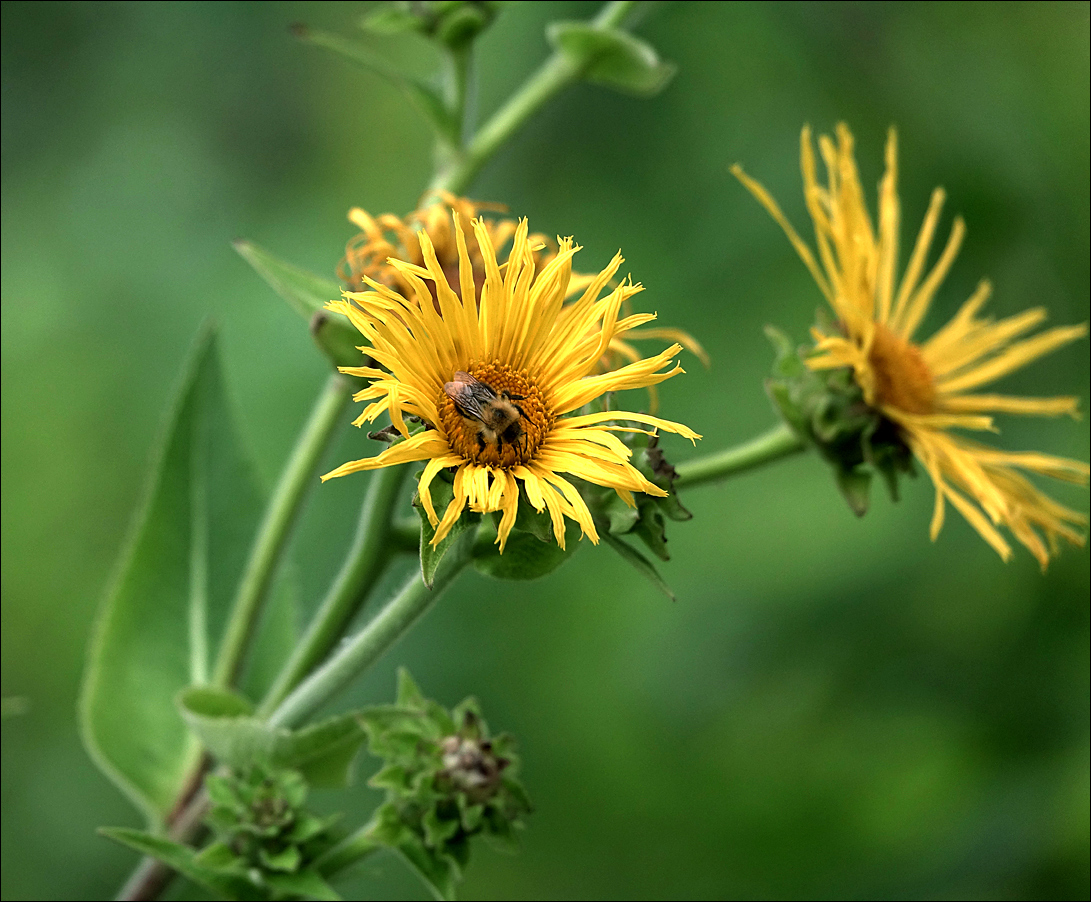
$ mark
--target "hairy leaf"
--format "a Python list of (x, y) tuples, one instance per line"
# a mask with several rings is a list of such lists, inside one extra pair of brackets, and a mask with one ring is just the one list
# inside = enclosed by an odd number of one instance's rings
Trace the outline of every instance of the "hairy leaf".
[(84, 742), (96, 763), (155, 824), (169, 811), (180, 785), (201, 752), (172, 703), (180, 689), (206, 680), (210, 657), (214, 652), (251, 543), (261, 506), (252, 471), (240, 444), (226, 398), (214, 331), (207, 328), (198, 339), (170, 412), (148, 484), (112, 586), (101, 607), (91, 643), (81, 691), (80, 720)]

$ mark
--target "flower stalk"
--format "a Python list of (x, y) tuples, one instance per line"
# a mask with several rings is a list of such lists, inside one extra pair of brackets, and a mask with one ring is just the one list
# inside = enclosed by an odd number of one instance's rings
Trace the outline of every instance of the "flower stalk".
[(258, 711), (259, 717), (270, 714), (312, 669), (329, 653), (365, 600), (367, 593), (384, 570), (392, 550), (392, 519), (395, 505), (405, 474), (406, 467), (396, 467), (376, 473), (372, 478), (362, 507), (355, 537), (339, 572), (309, 627), (281, 671)]
[[(455, 194), (463, 194), (485, 164), (541, 107), (558, 93), (578, 80), (592, 60), (579, 61), (558, 50), (537, 70), (477, 132), (461, 152), (453, 156), (448, 164), (438, 171), (430, 186), (430, 190), (436, 192), (445, 191)], [(611, 28), (620, 26), (636, 5), (635, 0), (616, 0), (605, 5), (592, 21), (591, 25), (602, 28)]]
[(677, 476), (673, 486), (688, 489), (697, 486), (719, 481), (805, 450), (805, 444), (788, 425), (781, 424), (761, 435), (737, 446), (682, 462), (676, 466)]
[(416, 571), (401, 589), (358, 634), (345, 642), (342, 647), (295, 689), (268, 718), (268, 723), (275, 727), (294, 727), (299, 725), (354, 680), (426, 613), (471, 560), (473, 531), (467, 531), (452, 546), (445, 556), (430, 589), (426, 586), (420, 573)]
[(238, 675), (259, 614), (293, 526), (308, 490), (312, 484), (322, 455), (329, 443), (351, 395), (351, 382), (335, 373), (329, 377), (285, 467), (261, 523), (237, 592), (214, 670), (212, 682), (216, 686), (227, 687), (233, 684)]

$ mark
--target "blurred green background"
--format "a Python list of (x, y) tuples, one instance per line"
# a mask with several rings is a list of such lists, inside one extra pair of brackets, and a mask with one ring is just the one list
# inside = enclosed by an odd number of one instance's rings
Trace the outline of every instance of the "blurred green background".
[[(922, 476), (895, 506), (882, 494), (862, 521), (848, 513), (820, 460), (802, 457), (684, 497), (696, 518), (671, 530), (672, 561), (661, 569), (679, 597), (670, 604), (613, 554), (587, 546), (563, 569), (529, 586), (469, 576), (354, 690), (354, 700), (389, 700), (398, 662), (408, 664), (426, 692), (448, 704), (476, 693), (492, 725), (517, 734), (536, 808), (520, 856), (479, 849), (463, 888), (465, 898), (629, 897), (1076, 898), (1089, 894), (1089, 552), (1068, 547), (1044, 577), (1024, 550), (1007, 566), (953, 513), (937, 544), (926, 537), (933, 493)], [(325, 373), (302, 323), (248, 268), (228, 243), (242, 235), (305, 267), (331, 275), (349, 235), (348, 207), (403, 213), (413, 207), (431, 172), (427, 130), (393, 87), (289, 36), (294, 21), (350, 32), (363, 3), (3, 4), (2, 447), (2, 695), (26, 697), (30, 711), (3, 724), (2, 897), (99, 899), (114, 892), (136, 857), (94, 834), (97, 825), (138, 825), (137, 815), (90, 763), (76, 735), (75, 702), (90, 624), (129, 524), (155, 435), (192, 338), (210, 314), (222, 324), (227, 372), (240, 423), (266, 485), (271, 485)], [(599, 268), (621, 246), (646, 308), (701, 338), (714, 361), (664, 385), (662, 412), (704, 432), (707, 451), (748, 438), (775, 422), (761, 385), (772, 357), (760, 327), (773, 321), (802, 340), (821, 297), (781, 233), (727, 171), (736, 160), (766, 184), (798, 225), (806, 225), (796, 155), (803, 122), (825, 132), (842, 118), (854, 129), (865, 186), (877, 183), (886, 127), (900, 128), (904, 221), (914, 230), (937, 183), (970, 234), (928, 326), (943, 322), (985, 274), (994, 279), (996, 316), (1044, 303), (1057, 324), (1087, 320), (1089, 287), (1089, 36), (1087, 4), (662, 3), (637, 29), (680, 69), (663, 95), (644, 101), (581, 85), (558, 98), (503, 151), (468, 193), (529, 216), (532, 229), (577, 236), (583, 269)], [(593, 16), (596, 3), (512, 4), (480, 43), (480, 113), (486, 114), (544, 58), (546, 21)], [(305, 602), (322, 593), (347, 543), (367, 476), (316, 488), (292, 546)], [(1003, 387), (1036, 395), (1090, 393), (1086, 342), (1009, 378)], [(1007, 421), (1000, 442), (1088, 459), (1086, 424)], [(424, 891), (394, 858), (377, 857), (340, 885), (348, 897), (422, 898)], [(345, 798), (319, 798), (362, 822), (373, 797), (361, 781)], [(328, 464), (374, 452), (362, 434), (346, 427)], [(383, 52), (428, 62), (411, 40), (395, 40)], [(1058, 499), (1086, 511), (1086, 490), (1056, 486)], [(693, 453), (674, 436), (665, 445), (676, 460)]]

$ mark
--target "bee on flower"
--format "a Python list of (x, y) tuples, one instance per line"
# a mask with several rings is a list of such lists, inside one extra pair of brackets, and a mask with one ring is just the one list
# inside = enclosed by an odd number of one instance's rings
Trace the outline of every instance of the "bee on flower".
[[(361, 230), (349, 240), (337, 271), (338, 277), (352, 292), (362, 289), (368, 280), (380, 282), (410, 300), (415, 298), (413, 287), (391, 261), (397, 260), (423, 267), (425, 262), (417, 237), (418, 230), (427, 234), (449, 288), (461, 298), (460, 260), (454, 222), (468, 223), (478, 218), (496, 256), (509, 247), (518, 227), (517, 221), (507, 215), (507, 208), (500, 204), (478, 202), (439, 191), (424, 198), (440, 201), (425, 203), (403, 218), (387, 212), (376, 217), (357, 207), (349, 210), (348, 219)], [(623, 337), (615, 335), (604, 349), (595, 372), (606, 372), (640, 360), (644, 356), (633, 342), (650, 341), (678, 343), (708, 367), (709, 359), (701, 344), (688, 332), (670, 327), (648, 327), (628, 330)], [(541, 233), (531, 233), (527, 239), (533, 258), (535, 272), (539, 273), (558, 255), (558, 244)], [(475, 291), (480, 293), (485, 277), (485, 259), (475, 231), (463, 234)], [(566, 299), (571, 301), (594, 281), (595, 275), (572, 272), (568, 282)], [(659, 405), (655, 386), (649, 386), (650, 409), (653, 413)], [(440, 312), (437, 293), (431, 289), (432, 305)], [(627, 316), (631, 311), (627, 300), (622, 310)]]
[(815, 351), (806, 361), (813, 372), (848, 368), (866, 403), (890, 424), (931, 477), (936, 493), (930, 534), (934, 541), (941, 529), (949, 502), (1006, 561), (1012, 549), (999, 528), (1006, 528), (1045, 568), (1060, 539), (1082, 547), (1086, 517), (1056, 502), (1031, 483), (1026, 473), (1087, 485), (1089, 472), (1087, 463), (1036, 452), (1008, 452), (979, 443), (954, 430), (995, 431), (993, 413), (1078, 417), (1076, 397), (1034, 398), (976, 391), (1088, 333), (1086, 324), (1053, 328), (1022, 338), (1047, 318), (1041, 306), (997, 321), (980, 315), (992, 289), (984, 280), (953, 318), (928, 338), (918, 339), (917, 332), (958, 252), (965, 230), (962, 220), (956, 218), (945, 247), (930, 270), (926, 263), (944, 200), (944, 191), (936, 189), (901, 278), (897, 277), (900, 207), (897, 191), (897, 139), (892, 129), (886, 145), (885, 172), (880, 184), (878, 218), (873, 222), (864, 200), (850, 130), (841, 123), (834, 140), (823, 135), (818, 142), (828, 181), (820, 185), (810, 129), (802, 130), (801, 157), (805, 199), (814, 226), (817, 253), (800, 237), (766, 189), (736, 166), (732, 170), (782, 228), (837, 316), (834, 328), (814, 327)]
[[(626, 279), (602, 296), (624, 259), (619, 254), (587, 283), (579, 298), (568, 304), (573, 256), (580, 248), (569, 238), (559, 240), (556, 253), (542, 265), (525, 220), (516, 223), (506, 261), (498, 260), (493, 229), (478, 216), (469, 235), (456, 207), (450, 218), (457, 259), (457, 292), (427, 229), (417, 234), (422, 264), (392, 257), (387, 261), (406, 288), (404, 293), (385, 281), (364, 275), (369, 292), (346, 292), (328, 307), (347, 316), (368, 343), (360, 349), (379, 365), (343, 368), (343, 372), (372, 381), (355, 399), (371, 402), (354, 422), (359, 426), (386, 413), (404, 439), (377, 456), (345, 463), (322, 479), (413, 461), (426, 462), (418, 486), (423, 509), (436, 530), (433, 543), (441, 542), (466, 508), (480, 513), (501, 512), (497, 540), (502, 551), (515, 522), (521, 492), (536, 511), (548, 511), (557, 543), (564, 548), (566, 518), (574, 520), (594, 543), (599, 539), (590, 511), (570, 477), (612, 489), (632, 507), (634, 491), (663, 497), (666, 492), (646, 479), (630, 462), (631, 450), (615, 433), (642, 431), (625, 423), (638, 423), (695, 440), (701, 436), (686, 426), (640, 412), (596, 411), (576, 413), (609, 392), (653, 386), (684, 371), (674, 360), (683, 348), (676, 342), (658, 354), (603, 372), (599, 364), (611, 341), (655, 319), (655, 314), (622, 314), (622, 305), (642, 288)], [(453, 469), (453, 499), (443, 513), (436, 513), (428, 486), (446, 469)], [(469, 240), (472, 234), (484, 269), (479, 283)], [(412, 435), (405, 421), (411, 414), (428, 426)]]

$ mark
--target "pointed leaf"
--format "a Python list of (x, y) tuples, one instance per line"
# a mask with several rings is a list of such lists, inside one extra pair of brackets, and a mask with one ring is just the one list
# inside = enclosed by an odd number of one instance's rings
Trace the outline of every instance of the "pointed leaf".
[(426, 703), (426, 699), (406, 667), (399, 667), (397, 675), (396, 703), (399, 707), (408, 708), (423, 708)]
[(268, 762), (272, 754), (276, 739), (275, 731), (253, 715), (250, 704), (235, 693), (211, 687), (192, 687), (179, 694), (177, 704), (186, 723), (218, 762), (236, 769), (243, 769), (256, 762)]
[(312, 336), (323, 353), (337, 366), (358, 366), (364, 360), (357, 346), (362, 343), (361, 337), (344, 316), (325, 310), (326, 303), (341, 296), (342, 288), (338, 283), (281, 260), (263, 248), (247, 240), (239, 239), (233, 245), (239, 254), (249, 263), (268, 285), (300, 315), (309, 322)]
[(200, 861), (198, 855), (191, 848), (154, 835), (126, 828), (100, 828), (99, 833), (141, 853), (156, 858), (217, 896), (229, 900), (264, 900), (269, 894), (242, 875), (215, 869)]
[(281, 260), (255, 243), (239, 238), (232, 244), (236, 250), (274, 290), (281, 297), (303, 318), (309, 320), (316, 313), (323, 310), (327, 302), (341, 297), (342, 288), (336, 281), (328, 279)]
[(676, 600), (674, 594), (657, 572), (653, 564), (639, 552), (622, 540), (606, 531), (602, 531), (600, 534), (604, 540), (640, 573), (652, 583), (657, 589), (665, 594), (672, 601)]
[(350, 783), (357, 754), (367, 736), (357, 715), (351, 713), (332, 718), (293, 732), (278, 731), (273, 748), (272, 762), (275, 766), (291, 768), (300, 771), (311, 786), (342, 787)]
[(393, 847), (409, 865), (437, 900), (444, 902), (455, 899), (460, 872), (456, 862), (448, 855), (430, 852), (417, 835), (405, 830), (402, 840)]
[(84, 674), (79, 718), (85, 744), (96, 763), (154, 823), (169, 811), (179, 787), (199, 756), (198, 743), (190, 736), (172, 701), (183, 687), (206, 679), (209, 658), (226, 618), (261, 510), (253, 473), (240, 444), (226, 396), (214, 331), (206, 328), (196, 343), (167, 423), (145, 495), (111, 589), (100, 608)]
[(582, 65), (584, 79), (627, 93), (643, 96), (651, 96), (660, 92), (670, 81), (677, 69), (674, 65), (660, 60), (654, 47), (626, 32), (579, 21), (553, 22), (547, 29), (547, 36), (551, 44), (568, 57)]
[(280, 894), (291, 896), (298, 896), (308, 899), (340, 901), (342, 897), (318, 874), (312, 870), (306, 870), (292, 874), (282, 873), (265, 875), (265, 882)]
[(858, 469), (851, 470), (837, 469), (835, 473), (836, 482), (842, 495), (852, 511), (858, 516), (863, 516), (867, 512), (869, 504), (869, 493), (872, 474), (864, 470)]
[(633, 530), (633, 535), (637, 536), (653, 554), (663, 561), (668, 561), (670, 557), (667, 547), (664, 519), (656, 503), (652, 501), (642, 503), (640, 507), (640, 519)]
[(403, 90), (408, 98), (434, 129), (437, 134), (449, 141), (457, 143), (459, 139), (459, 124), (447, 108), (440, 94), (435, 89), (407, 73), (400, 70), (361, 42), (332, 33), (298, 25), (294, 30), (296, 36), (305, 42), (328, 49), (351, 62), (381, 76)]

